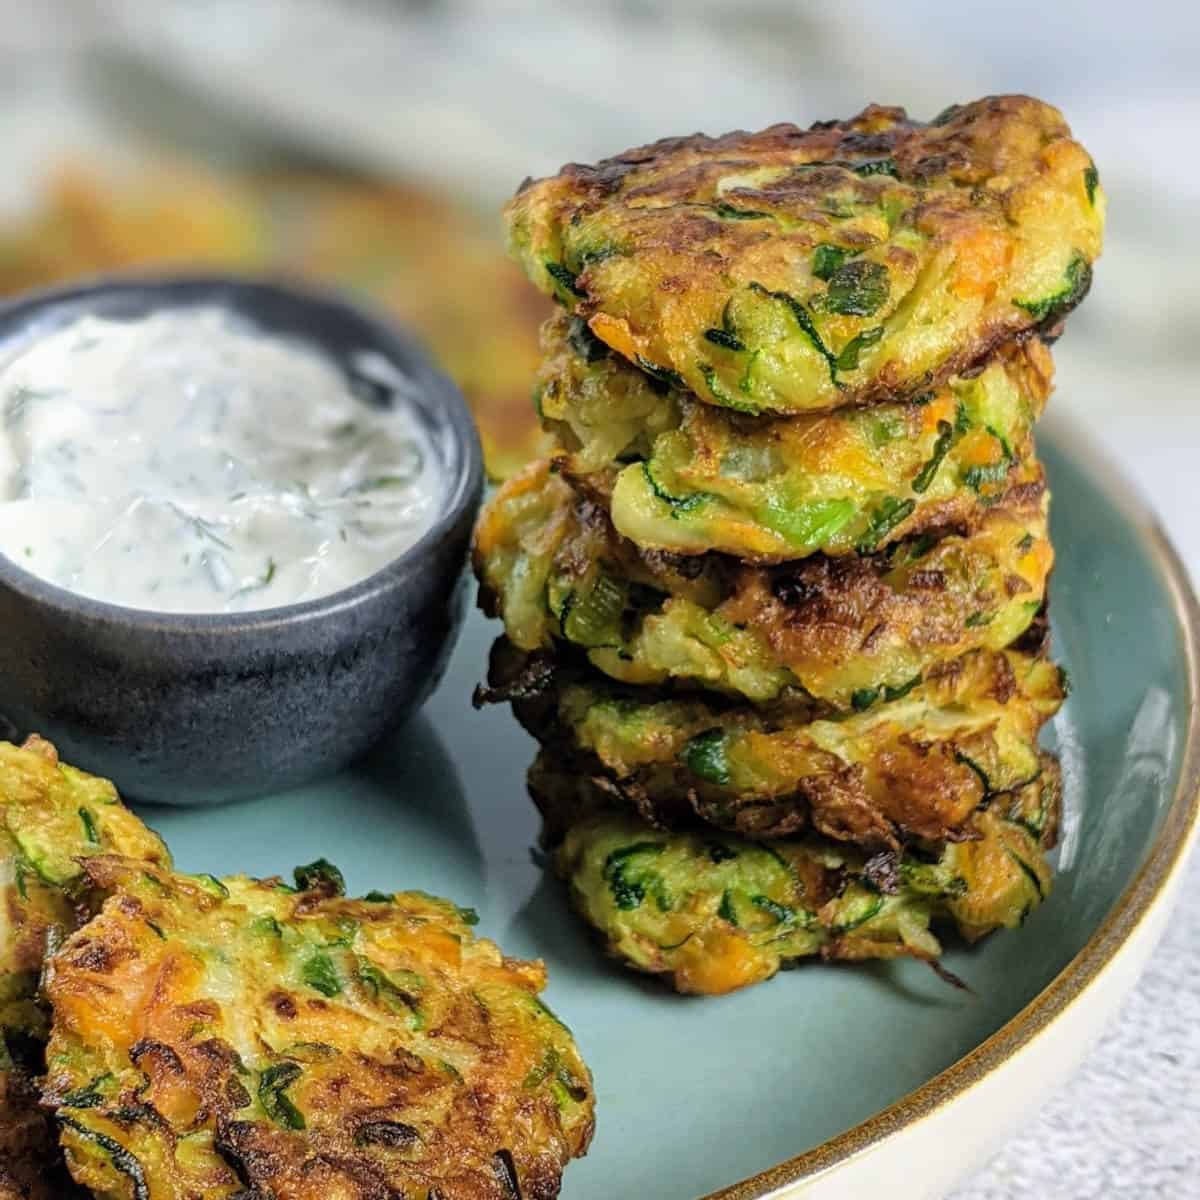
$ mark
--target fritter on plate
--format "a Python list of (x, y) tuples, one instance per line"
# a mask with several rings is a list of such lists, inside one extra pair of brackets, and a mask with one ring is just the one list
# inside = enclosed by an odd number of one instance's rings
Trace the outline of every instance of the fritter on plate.
[(777, 419), (749, 418), (707, 405), (636, 370), (594, 338), (577, 318), (560, 317), (543, 330), (545, 356), (536, 394), (544, 424), (568, 449), (566, 473), (583, 480), (588, 490), (609, 496), (614, 525), (642, 547), (690, 554), (718, 550), (762, 563), (797, 558), (819, 551), (837, 555), (874, 550), (932, 527), (970, 523), (1016, 481), (1033, 452), (1032, 428), (1050, 393), (1053, 369), (1049, 353), (1039, 338), (1004, 350), (976, 376), (954, 377), (910, 402)]
[(55, 1198), (69, 1194), (57, 1172), (57, 1146), (38, 1107), (31, 1073), (40, 1067), (40, 1043), (48, 1034), (48, 1018), (37, 991), (45, 956), (97, 906), (100, 896), (86, 877), (78, 859), (92, 855), (117, 852), (164, 867), (170, 860), (162, 841), (121, 804), (112, 784), (59, 762), (54, 746), (35, 736), (20, 747), (0, 741), (0, 1200)]
[(0, 1041), (0, 1200), (74, 1200), (85, 1195), (75, 1188), (65, 1171), (52, 1125), (39, 1107), (37, 1086), (28, 1071), (12, 1062)]
[(166, 867), (171, 858), (161, 840), (121, 803), (113, 784), (60, 762), (52, 744), (35, 736), (20, 747), (0, 741), (0, 885), (3, 891), (4, 937), (0, 939), (0, 1029), (4, 1034), (38, 1038), (46, 1034), (46, 1017), (36, 1000), (37, 981), (47, 949), (74, 929), (97, 895), (79, 860), (97, 854), (118, 854)]
[(296, 871), (297, 888), (281, 881), (181, 876), (112, 856), (85, 864), (94, 885), (114, 893), (94, 920), (71, 938), (51, 961), (46, 988), (54, 1010), (45, 1097), (54, 1106), (71, 1173), (104, 1200), (175, 1200), (270, 1197), (280, 1200), (505, 1200), (555, 1197), (566, 1161), (586, 1151), (593, 1124), (592, 1082), (569, 1032), (538, 999), (546, 975), (542, 964), (509, 959), (469, 929), (473, 914), (419, 892), (344, 899), (338, 872), (322, 861)]
[(927, 850), (918, 846), (891, 860), (867, 859), (852, 847), (822, 839), (755, 842), (707, 831), (670, 833), (648, 828), (633, 817), (607, 812), (573, 821), (554, 854), (554, 865), (567, 882), (576, 911), (602, 935), (609, 952), (637, 970), (663, 975), (681, 992), (720, 994), (762, 981), (812, 954), (831, 960), (860, 960), (908, 955), (933, 961), (943, 950), (930, 925), (951, 923), (971, 941), (998, 927), (1015, 928), (1047, 895), (1052, 878), (1043, 853), (1054, 842), (1059, 790), (1057, 763), (1047, 754), (1040, 777), (988, 811), (976, 813), (967, 826), (974, 839)]
[(801, 412), (910, 397), (980, 361), (1002, 343), (1036, 329), (1053, 330), (1086, 293), (1101, 245), (1105, 202), (1095, 167), (1056, 109), (1027, 96), (997, 96), (948, 109), (927, 125), (909, 120), (903, 109), (873, 105), (848, 121), (819, 122), (807, 131), (785, 123), (754, 133), (668, 138), (592, 165), (569, 164), (555, 177), (524, 183), (506, 210), (510, 249), (534, 283), (584, 319), (599, 339), (659, 379), (685, 387), (705, 402), (745, 412)]
[(672, 679), (765, 703), (795, 690), (845, 711), (873, 694), (901, 689), (940, 665), (976, 648), (1003, 649), (1024, 634), (1042, 605), (1053, 558), (1045, 521), (1048, 497), (1042, 479), (1017, 487), (1000, 504), (987, 509), (974, 533), (901, 542), (871, 556), (830, 559), (822, 555), (772, 568), (746, 566), (721, 554), (689, 559), (643, 551), (616, 534), (603, 507), (577, 492), (542, 461), (507, 482), (489, 502), (477, 528), (474, 554), (484, 610), (504, 618), (507, 635), (523, 651), (547, 649), (564, 642), (577, 646), (605, 675), (632, 684), (659, 684)]
[(789, 704), (761, 707), (720, 702), (719, 698), (624, 687), (591, 673), (548, 672), (534, 687), (523, 686), (540, 660), (523, 659), (502, 643), (493, 653), (494, 699), (511, 698), (518, 718), (545, 747), (552, 764), (594, 784), (651, 822), (673, 827), (700, 820), (750, 837), (780, 837), (811, 828), (825, 836), (878, 849), (915, 837), (933, 840), (962, 837), (967, 819), (981, 805), (1025, 785), (1039, 774), (1038, 730), (1060, 707), (1064, 695), (1062, 671), (1044, 658), (1017, 651), (972, 651), (911, 688), (870, 698), (863, 711), (829, 719)]

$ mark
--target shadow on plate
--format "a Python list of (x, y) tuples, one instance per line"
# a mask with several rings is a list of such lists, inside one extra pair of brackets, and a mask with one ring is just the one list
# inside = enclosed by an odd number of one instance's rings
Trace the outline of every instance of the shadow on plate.
[(539, 955), (554, 965), (556, 970), (569, 969), (574, 980), (580, 981), (585, 987), (612, 976), (653, 984), (647, 977), (635, 975), (607, 956), (598, 937), (571, 909), (566, 886), (546, 867), (535, 889), (514, 915), (505, 936), (537, 946)]
[[(487, 868), (457, 770), (429, 719), (420, 714), (399, 731), (385, 739), (344, 772), (309, 785), (214, 809), (136, 806), (174, 849), (181, 870), (289, 876), (294, 865), (323, 857), (343, 868), (350, 891), (421, 889), (450, 896), (463, 903), (480, 902)], [(236, 840), (226, 833), (236, 828)]]

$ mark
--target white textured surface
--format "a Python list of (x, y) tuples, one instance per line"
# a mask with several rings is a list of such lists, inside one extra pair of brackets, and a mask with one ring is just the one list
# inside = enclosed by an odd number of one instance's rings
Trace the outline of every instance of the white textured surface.
[(1122, 1012), (1070, 1082), (1045, 1107), (974, 1179), (953, 1194), (952, 1200), (1188, 1200), (1200, 1196), (1200, 859), (1194, 859), (1183, 884), (1181, 902), (1155, 957)]

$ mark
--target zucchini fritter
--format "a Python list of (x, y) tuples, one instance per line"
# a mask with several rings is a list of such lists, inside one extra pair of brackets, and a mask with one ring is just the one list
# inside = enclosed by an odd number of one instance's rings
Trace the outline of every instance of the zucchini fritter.
[(544, 462), (530, 465), (492, 497), (477, 527), (474, 552), (483, 608), (503, 617), (508, 638), (522, 650), (550, 649), (559, 641), (580, 647), (594, 667), (625, 683), (654, 685), (673, 679), (765, 703), (795, 689), (842, 710), (861, 705), (865, 697), (905, 687), (927, 672), (975, 648), (1004, 649), (1023, 633), (1040, 609), (1053, 559), (1046, 523), (1047, 494), (1040, 476), (988, 510), (973, 534), (899, 543), (871, 556), (831, 559), (821, 556), (772, 568), (745, 566), (718, 554), (686, 560), (644, 551), (617, 535), (601, 506), (577, 493)]
[(0, 948), (0, 1033), (41, 1039), (47, 1032), (46, 1017), (36, 1000), (37, 981), (48, 946), (74, 929), (96, 896), (78, 859), (92, 855), (116, 853), (166, 867), (171, 858), (161, 840), (121, 803), (112, 783), (59, 762), (54, 746), (35, 735), (20, 747), (0, 741), (0, 886), (3, 896)]
[(759, 982), (802, 958), (818, 954), (830, 960), (858, 960), (906, 955), (933, 960), (943, 952), (930, 924), (951, 924), (972, 941), (999, 927), (1016, 928), (1049, 891), (1051, 877), (1043, 852), (1054, 843), (1059, 791), (1057, 762), (1044, 754), (1040, 776), (1002, 804), (973, 815), (967, 827), (973, 840), (945, 844), (937, 854), (915, 846), (888, 863), (866, 859), (852, 847), (819, 839), (754, 842), (710, 832), (667, 832), (649, 828), (632, 817), (606, 812), (573, 821), (554, 854), (555, 867), (567, 882), (576, 911), (603, 936), (609, 952), (637, 970), (666, 976), (679, 992), (720, 994)]
[(110, 856), (85, 864), (92, 881), (113, 894), (96, 918), (67, 942), (50, 964), (46, 988), (55, 1012), (45, 1096), (55, 1109), (72, 1174), (104, 1200), (179, 1200), (266, 1196), (284, 1200), (504, 1200), (555, 1197), (566, 1161), (586, 1151), (594, 1120), (590, 1077), (569, 1032), (537, 998), (546, 981), (542, 964), (504, 958), (495, 945), (471, 934), (471, 913), (419, 892), (344, 899), (338, 872), (323, 862), (297, 870), (295, 889), (282, 881), (180, 876)]
[(559, 317), (543, 331), (544, 360), (537, 394), (544, 423), (570, 451), (566, 471), (610, 495), (615, 528), (643, 547), (693, 555), (716, 549), (759, 563), (799, 558), (817, 551), (838, 555), (871, 551), (931, 527), (974, 522), (1018, 477), (1033, 451), (1032, 428), (1051, 390), (1052, 360), (1039, 338), (1005, 350), (975, 377), (955, 377), (911, 402), (778, 419), (748, 418), (701, 403), (639, 372), (590, 336), (581, 321)]
[[(624, 687), (595, 676), (551, 678), (533, 695), (513, 695), (515, 713), (549, 755), (585, 787), (598, 787), (653, 822), (675, 828), (699, 818), (714, 826), (752, 837), (782, 837), (811, 827), (824, 836), (879, 849), (916, 837), (934, 840), (959, 837), (971, 813), (982, 804), (1019, 788), (1039, 774), (1038, 730), (1061, 706), (1064, 693), (1060, 669), (1047, 660), (1017, 651), (976, 651), (955, 660), (921, 683), (896, 694), (871, 697), (869, 707), (845, 717), (827, 718), (788, 704), (759, 709), (691, 695), (662, 696)], [(502, 645), (493, 654), (493, 680), (520, 678), (521, 659)]]
[(0, 1200), (73, 1200), (84, 1195), (72, 1185), (66, 1174), (50, 1122), (38, 1106), (37, 1086), (28, 1072), (12, 1063), (0, 1041)]
[(982, 360), (997, 346), (1034, 328), (1053, 329), (1086, 293), (1101, 245), (1105, 202), (1095, 167), (1056, 109), (1027, 96), (999, 96), (948, 109), (927, 125), (909, 120), (903, 109), (872, 105), (851, 120), (820, 122), (806, 131), (785, 123), (754, 133), (668, 138), (593, 165), (569, 164), (556, 177), (524, 183), (506, 210), (510, 249), (534, 283), (587, 321), (597, 337), (652, 375), (687, 388), (705, 402), (745, 412), (799, 412), (905, 398)]
[(69, 1194), (54, 1139), (36, 1103), (35, 1087), (27, 1070), (12, 1059), (24, 1055), (36, 1067), (37, 1045), (49, 1034), (47, 1015), (37, 994), (45, 955), (95, 908), (101, 898), (88, 882), (78, 860), (91, 855), (116, 852), (165, 867), (170, 859), (160, 839), (122, 805), (112, 784), (59, 762), (54, 746), (34, 736), (21, 747), (0, 741), (0, 1200), (56, 1200)]

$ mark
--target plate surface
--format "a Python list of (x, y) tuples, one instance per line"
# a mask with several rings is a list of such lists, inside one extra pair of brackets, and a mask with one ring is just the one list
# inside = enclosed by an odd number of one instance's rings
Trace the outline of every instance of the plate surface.
[[(928, 1082), (1012, 1021), (1081, 953), (1114, 938), (1110, 915), (1150, 905), (1173, 860), (1195, 817), (1188, 758), (1193, 680), (1179, 582), (1136, 505), (1122, 498), (1105, 470), (1072, 456), (1070, 435), (1050, 424), (1040, 443), (1053, 489), (1055, 655), (1069, 667), (1074, 691), (1046, 737), (1063, 758), (1066, 806), (1055, 891), (1019, 933), (1001, 932), (971, 949), (954, 947), (944, 961), (975, 988), (975, 997), (952, 990), (919, 963), (902, 962), (851, 968), (809, 964), (741, 994), (718, 999), (683, 999), (606, 961), (564, 905), (561, 889), (531, 858), (537, 823), (522, 783), (534, 747), (504, 708), (474, 713), (469, 698), (499, 625), (472, 617), (441, 686), (417, 721), (353, 769), (317, 785), (220, 809), (142, 810), (168, 841), (182, 870), (272, 874), (323, 855), (343, 867), (350, 889), (422, 888), (479, 908), (482, 930), (511, 954), (545, 957), (552, 981), (546, 998), (573, 1029), (595, 1074), (599, 1125), (590, 1155), (567, 1171), (564, 1193), (568, 1200), (637, 1196), (686, 1200), (737, 1184), (841, 1135)], [(867, 1141), (921, 1114), (902, 1112), (881, 1123)], [(1148, 862), (1140, 897), (1123, 895)], [(803, 1163), (773, 1176), (772, 1184), (795, 1178)], [(1067, 1021), (1050, 1036), (1081, 1037)], [(765, 1180), (737, 1192), (763, 1195)]]

